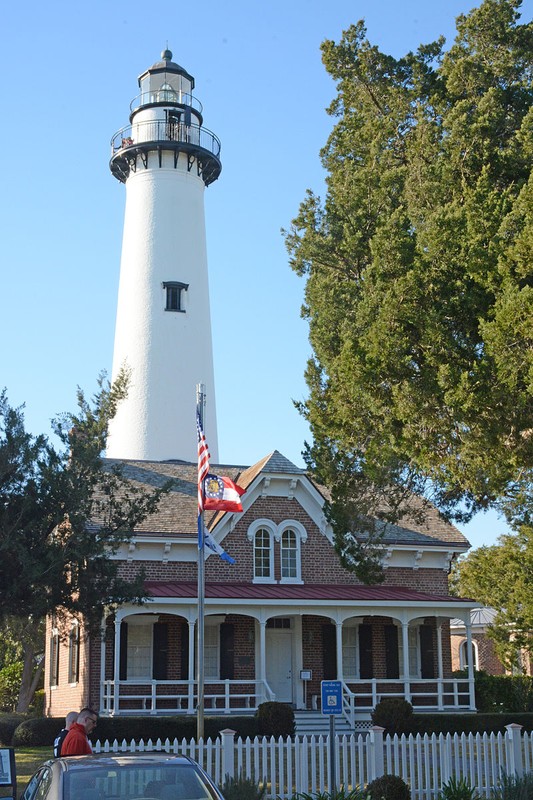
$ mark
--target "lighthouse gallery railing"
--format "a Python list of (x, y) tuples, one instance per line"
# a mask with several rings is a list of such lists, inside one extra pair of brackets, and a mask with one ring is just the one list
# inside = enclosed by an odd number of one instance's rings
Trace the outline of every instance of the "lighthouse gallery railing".
[(132, 147), (154, 143), (160, 145), (166, 142), (180, 143), (198, 146), (211, 153), (218, 158), (220, 154), (221, 144), (217, 136), (211, 131), (199, 125), (163, 120), (139, 121), (124, 127), (114, 134), (111, 140), (112, 156), (122, 150)]

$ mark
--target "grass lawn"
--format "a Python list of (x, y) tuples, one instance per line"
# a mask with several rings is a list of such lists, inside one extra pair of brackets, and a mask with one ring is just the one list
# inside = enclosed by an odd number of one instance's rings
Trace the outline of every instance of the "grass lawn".
[[(15, 748), (15, 755), (17, 778), (17, 796), (20, 796), (29, 779), (41, 763), (53, 755), (52, 749), (49, 745), (42, 747), (19, 747)], [(2, 790), (0, 796), (8, 796), (8, 791)]]

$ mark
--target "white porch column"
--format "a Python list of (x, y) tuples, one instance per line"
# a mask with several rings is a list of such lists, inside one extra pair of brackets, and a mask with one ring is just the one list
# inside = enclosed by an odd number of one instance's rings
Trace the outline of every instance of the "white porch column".
[(475, 704), (474, 668), (474, 659), (472, 639), (472, 635), (470, 615), (465, 624), (466, 631), (467, 647), (468, 669), (469, 695), (470, 710), (474, 711), (476, 707)]
[(120, 676), (120, 631), (122, 618), (117, 611), (114, 624), (115, 628), (114, 655), (113, 693), (113, 698), (111, 706), (111, 714), (119, 714)]
[(343, 669), (342, 646), (342, 634), (343, 622), (336, 622), (336, 649), (337, 671), (337, 680), (343, 681)]
[(443, 664), (442, 641), (442, 622), (437, 619), (436, 631), (437, 647), (437, 656), (438, 678), (438, 709), (443, 711)]
[(409, 655), (409, 638), (408, 636), (409, 626), (408, 622), (402, 622), (402, 635), (403, 657), (404, 694), (405, 699), (409, 702), (411, 701), (410, 682)]
[(104, 613), (101, 624), (101, 635), (100, 640), (101, 644), (100, 663), (100, 688), (99, 697), (100, 695), (99, 706), (100, 714), (103, 712), (109, 713), (109, 694), (106, 694), (105, 687), (105, 677), (106, 643), (106, 628), (107, 614)]
[(188, 637), (189, 641), (188, 652), (188, 714), (194, 714), (194, 690), (195, 680), (194, 675), (195, 653), (195, 620), (188, 620)]
[(266, 621), (261, 620), (259, 623), (259, 680), (261, 683), (261, 693), (264, 702), (270, 700), (266, 695), (265, 687), (266, 683)]

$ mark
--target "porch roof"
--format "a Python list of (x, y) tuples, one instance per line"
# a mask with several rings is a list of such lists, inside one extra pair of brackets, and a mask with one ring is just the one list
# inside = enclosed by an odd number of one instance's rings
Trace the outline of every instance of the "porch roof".
[[(471, 602), (462, 598), (446, 595), (431, 594), (400, 586), (382, 585), (378, 586), (354, 585), (300, 584), (296, 585), (232, 583), (227, 582), (215, 583), (210, 582), (205, 584), (205, 597), (210, 599), (243, 600), (308, 601), (333, 601), (407, 603), (419, 602), (424, 604), (433, 603), (445, 603), (449, 604)], [(197, 597), (197, 582), (159, 581), (145, 581), (145, 589), (153, 598), (173, 598), (192, 599)]]

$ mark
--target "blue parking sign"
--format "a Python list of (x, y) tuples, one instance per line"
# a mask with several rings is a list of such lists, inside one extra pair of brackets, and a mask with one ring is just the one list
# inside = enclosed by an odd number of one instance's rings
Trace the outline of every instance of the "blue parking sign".
[(321, 681), (321, 712), (326, 715), (337, 714), (342, 714), (342, 685), (341, 681)]

